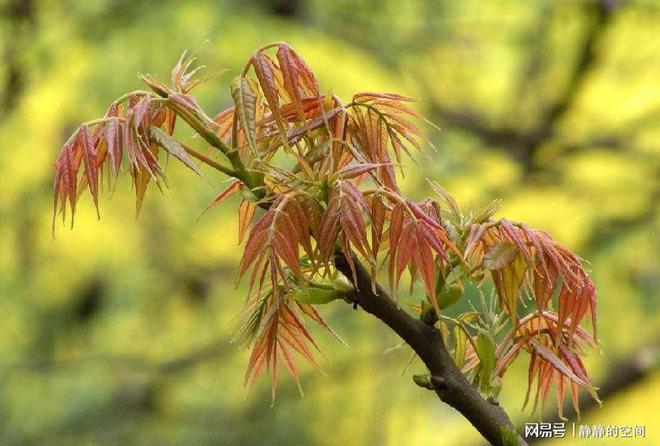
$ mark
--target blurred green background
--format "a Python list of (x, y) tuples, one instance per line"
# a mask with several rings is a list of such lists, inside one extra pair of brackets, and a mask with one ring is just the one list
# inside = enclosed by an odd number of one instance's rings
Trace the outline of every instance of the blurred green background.
[[(384, 354), (398, 339), (365, 314), (336, 303), (320, 310), (351, 346), (347, 348), (317, 329), (326, 377), (303, 364), (303, 398), (289, 379), (283, 380), (275, 407), (270, 407), (270, 387), (264, 378), (248, 392), (242, 385), (248, 352), (228, 343), (246, 291), (233, 285), (238, 257), (234, 200), (197, 220), (204, 207), (222, 190), (224, 179), (210, 172), (200, 181), (174, 164), (167, 170), (171, 185), (163, 196), (152, 189), (136, 222), (129, 176), (121, 177), (115, 194), (103, 193), (100, 222), (96, 220), (90, 197), (82, 198), (74, 231), (59, 226), (55, 241), (50, 233), (53, 163), (59, 147), (80, 122), (102, 115), (113, 98), (138, 87), (137, 71), (165, 77), (183, 49), (194, 48), (209, 71), (228, 69), (198, 91), (201, 104), (212, 114), (230, 105), (228, 83), (256, 47), (279, 39), (293, 44), (316, 72), (323, 89), (346, 97), (357, 91), (392, 91), (421, 98), (416, 107), (443, 128), (430, 134), (439, 151), (409, 170), (403, 185), (410, 195), (420, 198), (430, 193), (423, 178), (437, 179), (463, 203), (484, 204), (498, 196), (505, 200), (500, 214), (545, 229), (590, 261), (599, 296), (600, 337), (604, 354), (592, 353), (587, 364), (605, 393), (603, 408), (586, 406), (579, 424), (646, 425), (646, 439), (561, 440), (558, 444), (660, 444), (660, 374), (657, 368), (660, 250), (660, 1), (377, 0), (146, 1), (142, 0), (1, 0), (0, 5), (0, 405), (0, 445), (217, 445), (246, 444), (283, 445), (481, 445), (480, 437), (463, 418), (402, 375), (409, 354), (404, 348)], [(525, 359), (505, 379), (501, 402), (518, 424), (539, 418), (520, 411), (526, 385)]]

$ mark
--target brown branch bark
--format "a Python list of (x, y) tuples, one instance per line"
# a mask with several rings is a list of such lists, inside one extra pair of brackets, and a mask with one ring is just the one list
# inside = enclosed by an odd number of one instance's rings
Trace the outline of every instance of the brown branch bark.
[[(496, 403), (487, 401), (467, 380), (463, 374), (456, 366), (449, 354), (438, 330), (419, 319), (414, 318), (398, 306), (378, 284), (374, 293), (372, 289), (372, 278), (363, 265), (354, 257), (356, 274), (355, 289), (348, 297), (352, 302), (380, 320), (404, 340), (411, 347), (424, 363), (430, 372), (432, 388), (441, 400), (457, 410), (493, 445), (504, 445), (502, 438), (502, 428), (513, 429), (512, 423), (504, 410)], [(347, 277), (354, 277), (346, 258), (342, 253), (335, 257), (335, 266)], [(527, 444), (520, 437), (520, 444)]]

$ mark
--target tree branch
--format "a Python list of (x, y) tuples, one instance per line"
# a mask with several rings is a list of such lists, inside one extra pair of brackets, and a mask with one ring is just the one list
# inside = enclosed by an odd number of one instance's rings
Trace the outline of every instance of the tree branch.
[(597, 52), (602, 36), (610, 22), (614, 11), (618, 4), (618, 0), (597, 0), (587, 6), (588, 19), (591, 23), (579, 52), (575, 66), (567, 82), (564, 95), (547, 108), (544, 121), (540, 124), (540, 128), (547, 127), (549, 131), (554, 127), (556, 122), (561, 119), (573, 104), (577, 94), (581, 91), (588, 74), (597, 61)]
[[(440, 399), (460, 412), (491, 444), (503, 446), (502, 429), (513, 429), (512, 424), (504, 410), (498, 405), (488, 401), (469, 383), (463, 374), (455, 365), (446, 348), (439, 331), (421, 320), (414, 318), (396, 305), (380, 285), (376, 284), (376, 294), (372, 289), (372, 280), (368, 272), (358, 259), (353, 257), (356, 275), (355, 290), (348, 296), (349, 300), (363, 308), (366, 312), (378, 318), (395, 332), (411, 347), (424, 363), (430, 372), (432, 388)], [(335, 259), (335, 266), (347, 277), (353, 277), (352, 271), (344, 254), (338, 254)], [(520, 437), (520, 444), (527, 444)]]
[[(539, 106), (541, 117), (539, 122), (532, 129), (519, 129), (514, 123), (500, 126), (491, 124), (485, 116), (472, 110), (453, 110), (436, 101), (431, 106), (432, 114), (442, 122), (467, 131), (476, 136), (485, 144), (489, 146), (506, 148), (522, 167), (525, 173), (530, 173), (539, 167), (535, 163), (535, 155), (543, 144), (555, 136), (558, 124), (574, 105), (576, 99), (582, 91), (587, 78), (598, 61), (598, 48), (619, 3), (617, 0), (595, 0), (585, 6), (585, 16), (588, 23), (584, 39), (580, 45), (575, 63), (566, 81), (562, 94), (551, 103)], [(534, 52), (531, 57), (530, 70), (538, 70), (541, 62), (538, 52)], [(547, 27), (547, 20), (545, 16), (540, 27)], [(530, 82), (530, 78), (526, 75), (527, 82), (521, 87), (524, 92), (526, 84)], [(434, 97), (429, 93), (426, 97)]]

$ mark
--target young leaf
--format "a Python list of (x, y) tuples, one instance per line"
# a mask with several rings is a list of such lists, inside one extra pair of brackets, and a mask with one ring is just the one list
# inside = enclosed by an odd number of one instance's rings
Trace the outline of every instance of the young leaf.
[(233, 180), (207, 207), (203, 213), (203, 214), (212, 208), (217, 206), (240, 190), (244, 184), (239, 180)]
[(491, 274), (499, 297), (505, 308), (515, 324), (518, 318), (518, 314), (516, 309), (519, 292), (524, 279), (527, 268), (526, 264), (520, 257), (516, 257), (512, 263), (502, 269), (496, 270), (491, 270)]
[(485, 254), (483, 261), (484, 268), (491, 270), (500, 270), (511, 264), (518, 254), (518, 248), (514, 245), (506, 241), (502, 241), (490, 247)]
[(92, 138), (86, 126), (82, 126), (78, 134), (75, 144), (79, 146), (82, 154), (82, 158), (84, 165), (84, 172), (96, 209), (98, 216), (98, 168), (96, 162), (96, 152)]
[(546, 361), (554, 368), (572, 381), (581, 386), (586, 388), (593, 389), (593, 386), (588, 382), (578, 376), (558, 357), (548, 348), (535, 340), (531, 340), (530, 343), (537, 355), (538, 355)]
[[(141, 170), (134, 166), (133, 166), (132, 170), (132, 174), (133, 180), (136, 196), (136, 217), (140, 213), (142, 206), (146, 190), (152, 176), (149, 172), (145, 170)], [(156, 147), (151, 146), (156, 150)]]
[(393, 291), (397, 289), (402, 273), (408, 265), (419, 271), (424, 283), (425, 289), (437, 311), (439, 311), (436, 298), (435, 262), (433, 254), (446, 263), (449, 259), (446, 251), (451, 250), (461, 255), (449, 239), (444, 229), (439, 223), (436, 216), (431, 215), (429, 207), (424, 208), (391, 192), (388, 196), (395, 203), (391, 212), (389, 232), (389, 249), (388, 253), (390, 286)]
[(454, 361), (457, 367), (462, 368), (465, 361), (466, 348), (467, 336), (464, 331), (458, 325), (453, 328), (454, 335), (455, 345), (453, 356)]
[(77, 195), (77, 174), (80, 164), (80, 151), (76, 150), (76, 146), (72, 140), (68, 140), (62, 148), (55, 164), (55, 169), (53, 227), (53, 232), (55, 227), (55, 218), (58, 211), (58, 202), (60, 205), (59, 210), (64, 220), (66, 213), (67, 199), (71, 209), (71, 224), (73, 225)]
[[(235, 110), (234, 117), (237, 118), (246, 140), (254, 155), (257, 153), (256, 138), (256, 103), (257, 99), (256, 88), (252, 85), (252, 81), (244, 77), (236, 77), (231, 87), (231, 92), (235, 105)], [(234, 147), (238, 143), (236, 135), (233, 135)]]
[(299, 76), (298, 68), (293, 58), (292, 50), (286, 45), (280, 45), (277, 51), (276, 56), (278, 60), (280, 69), (282, 73), (284, 87), (289, 95), (294, 106), (298, 114), (300, 119), (303, 119), (304, 114), (302, 106), (302, 96), (299, 85)]
[(153, 141), (183, 163), (197, 174), (202, 175), (201, 171), (194, 162), (183, 146), (175, 139), (167, 133), (157, 127), (152, 126), (150, 129), (150, 135)]
[(496, 360), (495, 351), (496, 347), (491, 337), (482, 332), (478, 334), (476, 341), (477, 354), (479, 358), (480, 367), (479, 376), (480, 388), (484, 391), (488, 391), (490, 386), (492, 375), (495, 368)]
[(286, 138), (286, 127), (279, 111), (279, 91), (276, 82), (276, 75), (273, 69), (274, 65), (271, 59), (264, 53), (260, 51), (253, 55), (251, 62), (260, 85), (270, 109), (270, 111), (275, 120), (284, 145), (288, 145)]
[(437, 296), (438, 307), (442, 310), (451, 306), (460, 300), (463, 294), (463, 288), (459, 285), (453, 284), (446, 287), (443, 287), (441, 291)]
[(248, 227), (254, 216), (256, 209), (257, 205), (254, 201), (243, 199), (240, 204), (238, 209), (239, 221), (239, 234), (238, 243), (241, 244), (243, 240)]
[[(340, 233), (346, 246), (351, 245), (366, 258), (370, 258), (368, 248), (368, 244), (363, 213), (369, 211), (369, 207), (362, 193), (350, 181), (339, 181), (330, 193), (330, 197), (321, 224), (319, 246), (323, 260), (327, 262), (334, 251), (335, 243)], [(345, 249), (347, 258), (352, 266), (352, 256), (349, 249)]]
[(383, 201), (379, 194), (375, 194), (371, 201), (372, 238), (371, 236), (372, 244), (372, 255), (375, 261), (379, 251), (383, 236), (384, 225), (387, 213), (387, 210)]
[(113, 171), (115, 175), (118, 175), (121, 167), (122, 157), (122, 147), (120, 143), (122, 139), (121, 127), (119, 119), (113, 119), (107, 123), (104, 128), (104, 136), (110, 158)]
[(309, 287), (295, 289), (293, 292), (292, 297), (297, 301), (304, 304), (311, 304), (318, 305), (325, 304), (344, 297), (345, 293), (337, 290), (313, 287), (314, 286), (307, 286)]

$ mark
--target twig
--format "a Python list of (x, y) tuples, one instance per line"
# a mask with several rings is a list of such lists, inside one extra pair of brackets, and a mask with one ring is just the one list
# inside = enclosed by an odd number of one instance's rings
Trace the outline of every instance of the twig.
[[(440, 399), (460, 412), (492, 445), (504, 445), (501, 431), (514, 429), (508, 416), (500, 406), (488, 402), (467, 380), (453, 362), (438, 330), (413, 317), (397, 306), (382, 287), (376, 283), (375, 293), (372, 287), (372, 279), (369, 273), (354, 255), (354, 261), (356, 275), (355, 290), (347, 298), (361, 307), (368, 313), (376, 317), (398, 334), (417, 354), (427, 367), (431, 376), (429, 384)], [(343, 254), (338, 254), (335, 259), (335, 266), (347, 277), (353, 277), (348, 261)], [(519, 437), (520, 445), (526, 445), (525, 441)]]

